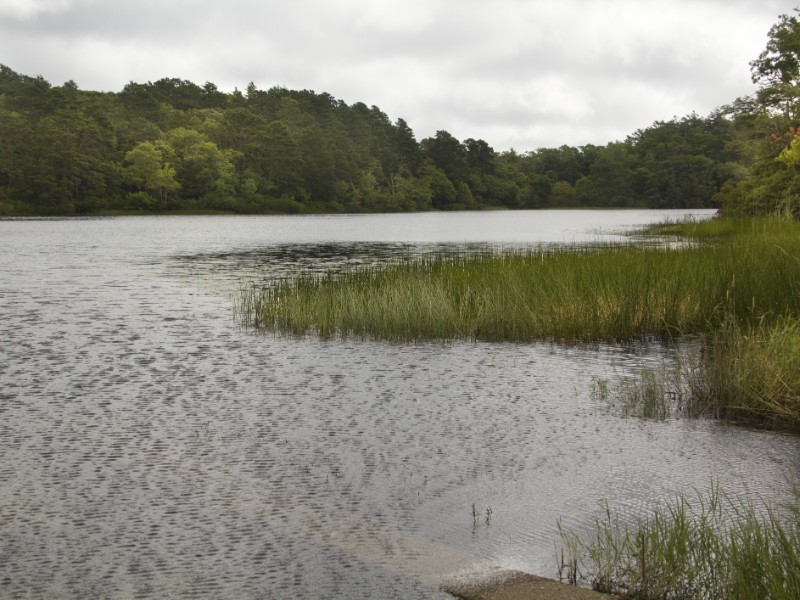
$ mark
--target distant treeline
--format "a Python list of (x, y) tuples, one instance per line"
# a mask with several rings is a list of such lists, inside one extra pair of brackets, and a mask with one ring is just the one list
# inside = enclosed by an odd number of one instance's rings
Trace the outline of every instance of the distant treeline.
[(357, 103), (350, 105), (327, 94), (273, 87), (265, 92), (250, 84), (244, 92), (223, 93), (211, 82), (201, 86), (179, 78), (128, 84), (119, 93), (83, 91), (72, 81), (54, 87), (41, 77), (28, 77), (0, 64), (0, 215), (72, 215), (122, 212), (219, 211), (263, 213), (417, 211), (497, 208), (614, 207), (684, 208), (717, 206), (720, 201), (741, 202), (751, 167), (767, 154), (772, 162), (795, 138), (786, 136), (789, 121), (777, 126), (768, 110), (754, 101), (702, 117), (695, 114), (654, 125), (605, 146), (543, 148), (529, 152), (497, 152), (483, 139), (458, 140), (445, 130), (419, 141), (403, 118), (393, 122), (378, 107)]

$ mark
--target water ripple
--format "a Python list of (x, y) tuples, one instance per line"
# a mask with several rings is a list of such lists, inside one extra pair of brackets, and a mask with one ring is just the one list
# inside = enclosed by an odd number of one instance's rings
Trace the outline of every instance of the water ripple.
[[(678, 489), (705, 488), (712, 477), (734, 493), (780, 497), (788, 471), (800, 464), (800, 444), (795, 438), (688, 421), (658, 423), (623, 419), (590, 398), (591, 381), (634, 366), (646, 350), (613, 347), (581, 348), (515, 344), (387, 344), (288, 339), (244, 333), (233, 323), (229, 295), (234, 274), (258, 265), (264, 256), (200, 250), (209, 239), (221, 250), (257, 245), (258, 230), (251, 221), (205, 220), (169, 221), (176, 234), (165, 241), (163, 221), (115, 220), (0, 222), (0, 340), (0, 593), (3, 597), (392, 598), (446, 598), (437, 583), (458, 572), (502, 566), (553, 576), (557, 518), (581, 533), (586, 530), (604, 498), (632, 517)], [(249, 239), (223, 243), (238, 222)], [(482, 517), (473, 522), (472, 504)]]

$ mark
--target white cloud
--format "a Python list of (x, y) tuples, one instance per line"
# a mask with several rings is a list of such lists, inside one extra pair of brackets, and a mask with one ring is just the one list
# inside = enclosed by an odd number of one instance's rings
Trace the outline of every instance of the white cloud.
[(73, 4), (73, 0), (0, 0), (0, 18), (5, 17), (22, 20), (28, 20), (44, 13), (56, 13), (61, 12), (67, 9)]
[(84, 89), (119, 90), (126, 82), (178, 77), (202, 83), (210, 80), (224, 90), (241, 89), (251, 80), (264, 89), (276, 85), (325, 91), (345, 101), (376, 105), (394, 119), (402, 116), (422, 139), (444, 128), (460, 139), (481, 137), (498, 149), (514, 147), (521, 151), (543, 146), (609, 142), (654, 122), (696, 111), (701, 114), (753, 91), (748, 64), (764, 48), (767, 32), (780, 13), (791, 13), (795, 0), (677, 0), (668, 3), (652, 0), (292, 0), (227, 0), (0, 0), (0, 62), (22, 73), (40, 75), (57, 84), (72, 78)]

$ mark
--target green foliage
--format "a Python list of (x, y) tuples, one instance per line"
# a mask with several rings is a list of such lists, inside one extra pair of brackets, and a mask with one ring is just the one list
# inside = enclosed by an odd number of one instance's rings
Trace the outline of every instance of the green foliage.
[(770, 29), (765, 50), (750, 64), (753, 81), (759, 87), (754, 97), (739, 100), (723, 110), (732, 116), (736, 130), (729, 148), (734, 150), (747, 171), (741, 171), (722, 185), (716, 198), (725, 213), (733, 215), (781, 214), (796, 218), (800, 217), (800, 165), (797, 160), (798, 149), (794, 141), (797, 137), (800, 118), (800, 22), (796, 16), (781, 15), (777, 23)]
[(797, 118), (797, 100), (800, 92), (800, 22), (795, 16), (781, 15), (778, 22), (769, 30), (767, 46), (757, 59), (751, 62), (752, 81), (759, 85), (758, 100), (762, 105), (779, 110), (785, 118), (792, 120)]
[(754, 324), (725, 323), (719, 330), (705, 336), (703, 342), (704, 354), (687, 360), (684, 368), (689, 387), (685, 409), (689, 414), (707, 416), (733, 422), (780, 430), (800, 431), (800, 320), (795, 317), (783, 317), (772, 323), (765, 321)]
[(320, 335), (369, 336), (394, 340), (440, 339), (523, 340), (539, 339), (574, 340), (620, 340), (653, 336), (669, 338), (682, 334), (712, 332), (731, 322), (744, 326), (800, 316), (800, 233), (797, 223), (776, 220), (733, 222), (718, 220), (714, 226), (697, 224), (694, 235), (728, 232), (712, 244), (694, 244), (670, 250), (654, 247), (569, 248), (558, 251), (429, 258), (412, 263), (354, 272), (337, 278), (303, 279), (268, 290), (258, 301), (258, 312), (248, 317), (265, 328), (294, 333), (317, 331)]
[(792, 500), (785, 506), (731, 499), (714, 485), (707, 494), (698, 493), (694, 499), (681, 495), (654, 508), (649, 518), (627, 523), (606, 504), (601, 516), (597, 516), (591, 538), (584, 544), (572, 533), (559, 526), (563, 545), (573, 557), (575, 573), (580, 565), (596, 590), (625, 597), (646, 600), (687, 600), (713, 598), (790, 600), (800, 596), (800, 490), (794, 488)]
[[(708, 206), (721, 178), (708, 175), (721, 170), (719, 149), (728, 143), (729, 133), (696, 116), (689, 122), (658, 123), (631, 139), (601, 147), (542, 149), (521, 155), (513, 151), (498, 153), (484, 140), (470, 138), (461, 142), (444, 130), (419, 142), (403, 118), (393, 123), (378, 108), (356, 103), (350, 106), (328, 94), (275, 88), (263, 92), (250, 83), (246, 92), (223, 93), (210, 81), (201, 86), (178, 78), (127, 84), (121, 92), (104, 94), (80, 90), (73, 81), (56, 88), (40, 77), (26, 77), (0, 64), (0, 201), (5, 214), (78, 214), (114, 211), (151, 211), (220, 210), (238, 212), (354, 212), (591, 206)], [(668, 151), (653, 154), (651, 138), (663, 138)], [(693, 134), (694, 130), (707, 130), (707, 137)]]
[[(171, 146), (160, 140), (156, 142), (145, 141), (138, 144), (125, 154), (124, 166), (126, 179), (134, 186), (140, 190), (129, 195), (129, 199), (141, 210), (165, 209), (169, 192), (177, 191), (181, 186), (175, 178), (175, 170), (172, 164), (177, 160)], [(150, 197), (148, 193), (155, 193), (160, 201), (161, 206), (157, 206), (154, 202), (145, 202), (146, 197)]]
[(774, 213), (800, 217), (800, 155), (797, 99), (800, 94), (800, 20), (783, 14), (769, 32), (766, 48), (751, 64), (753, 82), (760, 87), (754, 97), (740, 99), (704, 118), (695, 114), (655, 124), (604, 146), (544, 148), (522, 154), (512, 151), (498, 153), (484, 140), (469, 138), (462, 142), (443, 129), (419, 143), (403, 118), (393, 123), (379, 108), (358, 102), (350, 106), (328, 94), (276, 87), (263, 92), (250, 83), (245, 92), (222, 93), (211, 81), (202, 86), (177, 78), (128, 84), (117, 94), (86, 93), (71, 80), (58, 88), (0, 65), (0, 198), (5, 214), (67, 214), (114, 210), (221, 210), (237, 212), (345, 212), (476, 209), (486, 208), (615, 207), (683, 208), (720, 206), (725, 213), (750, 215)]

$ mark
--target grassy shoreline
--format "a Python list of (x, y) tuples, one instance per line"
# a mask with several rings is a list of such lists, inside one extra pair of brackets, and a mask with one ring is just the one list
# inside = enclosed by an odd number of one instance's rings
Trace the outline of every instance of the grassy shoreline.
[(597, 591), (640, 600), (705, 599), (718, 598), (792, 600), (800, 597), (800, 489), (794, 486), (790, 500), (782, 506), (760, 501), (731, 499), (714, 484), (709, 491), (691, 496), (681, 494), (655, 507), (649, 517), (626, 523), (607, 505), (595, 521), (592, 535), (584, 542), (558, 524), (565, 554), (562, 563), (573, 583), (586, 580)]
[[(371, 337), (396, 341), (468, 339), (495, 341), (614, 341), (704, 333), (716, 330), (732, 319), (744, 325), (800, 314), (800, 228), (792, 224), (776, 223), (772, 226), (730, 233), (728, 223), (719, 223), (715, 243), (674, 249), (631, 246), (569, 247), (554, 251), (455, 257), (433, 257), (406, 264), (359, 270), (337, 277), (306, 277), (265, 290), (252, 291), (240, 304), (248, 323), (266, 329), (294, 335), (317, 334), (323, 337)], [(689, 236), (700, 237), (694, 226), (686, 225)]]
[[(800, 222), (766, 218), (747, 220), (718, 219), (661, 225), (648, 232), (692, 241), (670, 248), (615, 246), (599, 248), (565, 248), (550, 252), (428, 258), (406, 264), (354, 271), (341, 276), (305, 277), (264, 290), (243, 291), (238, 308), (243, 324), (279, 334), (374, 338), (400, 342), (459, 339), (527, 341), (542, 340), (563, 343), (630, 341), (655, 338), (675, 349), (678, 368), (657, 373), (643, 371), (638, 381), (613, 388), (603, 381), (596, 393), (619, 393), (636, 414), (649, 418), (666, 418), (665, 406), (675, 389), (681, 389), (680, 407), (686, 415), (710, 417), (742, 425), (800, 432)], [(586, 542), (560, 527), (563, 549), (561, 566), (569, 580), (577, 584), (581, 568), (594, 589), (630, 598), (661, 600), (691, 598), (800, 598), (800, 492), (795, 486), (793, 499), (785, 508), (730, 500), (714, 486), (694, 501), (683, 495), (655, 509), (650, 517), (627, 525), (609, 508), (596, 520), (593, 534)]]
[(243, 323), (261, 330), (300, 336), (375, 338), (398, 342), (465, 340), (526, 342), (540, 340), (562, 343), (617, 342), (651, 339), (673, 342), (689, 338), (700, 340), (701, 358), (683, 366), (691, 393), (686, 405), (688, 414), (710, 416), (738, 423), (800, 431), (800, 223), (772, 218), (741, 220), (719, 219), (668, 224), (653, 228), (652, 234), (679, 236), (694, 243), (668, 247), (641, 246), (567, 247), (554, 250), (486, 255), (429, 257), (408, 263), (356, 270), (338, 276), (304, 277), (268, 288), (244, 290), (236, 308)]

